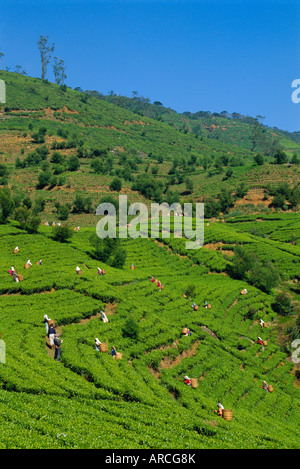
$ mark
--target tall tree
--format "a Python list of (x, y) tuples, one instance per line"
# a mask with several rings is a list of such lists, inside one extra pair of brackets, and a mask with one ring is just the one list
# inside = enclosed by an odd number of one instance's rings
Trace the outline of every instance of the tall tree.
[(64, 83), (65, 78), (67, 77), (65, 73), (65, 65), (64, 60), (59, 60), (58, 57), (54, 57), (53, 71), (54, 73), (55, 79), (55, 83), (59, 85)]
[(51, 47), (48, 43), (48, 36), (43, 36), (41, 34), (37, 42), (41, 57), (41, 65), (42, 69), (41, 78), (43, 80), (45, 80), (47, 71), (47, 67), (51, 59), (52, 54), (54, 50), (54, 42)]

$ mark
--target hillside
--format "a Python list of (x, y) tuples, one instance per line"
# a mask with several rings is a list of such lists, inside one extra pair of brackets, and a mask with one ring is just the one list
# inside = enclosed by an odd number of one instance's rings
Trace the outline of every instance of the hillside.
[[(252, 249), (267, 253), (283, 274), (288, 264), (290, 278), (300, 277), (295, 270), (299, 264), (299, 250), (278, 241), (268, 241), (271, 250), (265, 250), (264, 240), (238, 231), (235, 224), (212, 223), (206, 230), (206, 246), (192, 255), (172, 242), (168, 247), (149, 239), (124, 241), (128, 260), (123, 269), (115, 269), (91, 258), (89, 239), (92, 229), (84, 228), (74, 235), (70, 244), (65, 245), (51, 240), (51, 227), (40, 227), (38, 235), (29, 235), (12, 225), (0, 226), (2, 271), (0, 284), (1, 334), (6, 346), (6, 363), (0, 366), (0, 416), (5, 425), (1, 432), (1, 448), (178, 448), (299, 448), (299, 385), (295, 379), (296, 369), (288, 353), (278, 343), (279, 326), (283, 319), (274, 312), (271, 306), (276, 292), (269, 295), (248, 284), (248, 294), (244, 296), (239, 293), (247, 284), (224, 275), (229, 251), (236, 242), (253, 245)], [(63, 339), (61, 363), (55, 362), (45, 340), (45, 327), (42, 321), (45, 313), (56, 322), (56, 329)], [(93, 350), (95, 337), (122, 352), (122, 359), (114, 361), (110, 354)], [(233, 411), (232, 421), (225, 421), (215, 413), (218, 401)], [(125, 337), (128, 317), (134, 320), (140, 329), (137, 338)], [(22, 282), (14, 283), (6, 271), (12, 265), (25, 277)], [(198, 379), (199, 386), (194, 389), (183, 382), (185, 375)], [(162, 281), (164, 288), (161, 292), (150, 280), (151, 274)], [(274, 386), (274, 393), (267, 393), (261, 387), (263, 379)], [(196, 287), (193, 296), (184, 298), (183, 294), (191, 283)], [(107, 270), (103, 278), (95, 275), (99, 264)], [(256, 343), (258, 335), (269, 343), (264, 349)], [(189, 327), (193, 334), (188, 337), (180, 335), (183, 327)], [(212, 243), (221, 242), (225, 251), (212, 249)], [(102, 308), (110, 321), (104, 324), (99, 314)], [(29, 257), (34, 265), (25, 271), (23, 264)], [(75, 275), (76, 264), (82, 268), (82, 276)], [(191, 309), (192, 300), (200, 306), (198, 312)], [(213, 305), (210, 311), (203, 307), (205, 300)], [(267, 328), (260, 328), (259, 319), (267, 323)], [(14, 245), (19, 245), (19, 254), (13, 254)], [(128, 268), (131, 261), (136, 265), (135, 271)], [(35, 264), (42, 257), (42, 265)]]
[(260, 121), (260, 117), (254, 118), (249, 116), (245, 116), (235, 112), (231, 114), (225, 111), (220, 113), (207, 111), (200, 111), (195, 113), (189, 112), (178, 113), (172, 109), (164, 107), (161, 103), (157, 101), (150, 103), (149, 99), (137, 96), (130, 98), (117, 95), (103, 95), (94, 91), (86, 91), (91, 95), (137, 113), (141, 116), (150, 117), (167, 123), (183, 133), (192, 133), (198, 136), (203, 136), (215, 140), (235, 145), (253, 152), (261, 152), (271, 156), (277, 148), (281, 148), (290, 156), (295, 152), (300, 153), (299, 137), (297, 132), (292, 133), (275, 128), (270, 128), (264, 125)]
[[(142, 201), (149, 204), (151, 200), (161, 201), (204, 201), (208, 203), (210, 199), (219, 199), (221, 190), (229, 191), (234, 198), (229, 208), (220, 204), (208, 211), (207, 216), (214, 216), (232, 209), (243, 210), (288, 209), (294, 207), (298, 194), (292, 203), (288, 195), (275, 207), (271, 206), (276, 187), (288, 183), (292, 189), (299, 183), (299, 165), (273, 164), (274, 158), (266, 156), (263, 166), (256, 165), (252, 151), (190, 132), (183, 132), (175, 128), (172, 122), (167, 123), (140, 115), (87, 93), (78, 91), (14, 73), (1, 72), (7, 88), (7, 101), (0, 114), (0, 163), (5, 165), (3, 182), (8, 184), (17, 199), (27, 196), (43, 199), (45, 208), (42, 214), (43, 222), (57, 219), (55, 206), (64, 203), (72, 207), (77, 192), (91, 200), (91, 209), (79, 214), (71, 210), (70, 219), (72, 223), (90, 223), (93, 218), (89, 216), (103, 197), (119, 193), (110, 187), (114, 178), (121, 179), (122, 193), (127, 194), (129, 201)], [(145, 173), (149, 176), (145, 182), (138, 179)], [(257, 198), (258, 187), (261, 192)]]
[[(188, 131), (179, 131), (173, 124), (139, 114), (87, 93), (12, 73), (0, 72), (7, 85), (7, 101), (0, 114), (0, 449), (75, 449), (299, 449), (299, 365), (293, 358), (293, 341), (300, 338), (299, 310), (300, 202), (298, 164), (274, 164), (272, 155), (265, 155), (262, 164), (256, 162), (250, 150)], [(143, 237), (95, 242), (97, 221), (96, 208), (100, 201), (116, 201), (119, 194), (127, 194), (129, 203), (142, 201), (149, 207), (152, 202), (205, 201), (204, 246), (200, 249), (186, 249), (186, 238), (164, 237), (164, 219), (160, 220), (158, 238)], [(63, 340), (61, 360), (56, 362), (43, 322), (45, 313), (55, 322), (55, 329)], [(234, 413), (229, 421), (216, 414), (218, 402)], [(108, 346), (106, 352), (95, 350), (95, 337)], [(71, 227), (66, 238), (54, 236), (63, 231), (65, 223)], [(197, 379), (198, 387), (185, 384), (185, 376)], [(122, 356), (117, 360), (109, 353), (113, 346)], [(20, 276), (18, 283), (9, 272), (13, 266)], [(263, 380), (274, 387), (271, 393), (262, 388)], [(183, 328), (190, 328), (191, 336), (182, 334)], [(109, 322), (102, 321), (101, 311), (105, 312)], [(99, 267), (105, 270), (104, 276), (96, 274)], [(177, 217), (170, 216), (172, 229)], [(268, 343), (258, 344), (258, 336)], [(152, 277), (163, 284), (151, 282)], [(63, 227), (55, 226), (59, 219)], [(82, 275), (75, 272), (78, 265)]]

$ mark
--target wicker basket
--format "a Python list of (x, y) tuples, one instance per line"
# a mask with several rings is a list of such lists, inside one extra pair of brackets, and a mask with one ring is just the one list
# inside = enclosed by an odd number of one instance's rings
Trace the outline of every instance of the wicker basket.
[(268, 390), (269, 392), (273, 392), (273, 386), (272, 385), (268, 385)]
[(24, 267), (25, 269), (29, 269), (30, 268), (30, 264), (25, 264)]
[(133, 266), (132, 264), (130, 267), (131, 270), (134, 270), (135, 268), (134, 264)]
[(78, 270), (76, 271), (78, 275), (82, 275), (82, 271), (80, 270)]
[(108, 348), (107, 343), (101, 343), (100, 346), (100, 351), (103, 352), (107, 352), (108, 350)]
[(198, 383), (198, 379), (194, 378), (191, 378), (191, 384), (192, 388), (197, 388), (199, 384)]
[(106, 272), (103, 268), (102, 270), (102, 275), (105, 275), (106, 273)]
[(183, 328), (182, 333), (183, 334), (187, 334), (188, 332), (188, 328)]
[(122, 353), (116, 352), (115, 359), (115, 360), (122, 359)]
[(208, 304), (207, 307), (209, 309), (211, 309), (211, 304)]
[(195, 305), (194, 308), (195, 311), (199, 310), (198, 309), (198, 305)]
[(19, 252), (19, 249), (14, 249), (13, 252), (15, 254)]
[(23, 281), (24, 280), (24, 276), (22, 274), (18, 274), (18, 277), (19, 281)]
[(266, 346), (268, 345), (268, 342), (267, 341), (263, 341), (263, 345)]
[(222, 416), (225, 420), (230, 421), (232, 420), (233, 412), (232, 410), (227, 409), (223, 409)]

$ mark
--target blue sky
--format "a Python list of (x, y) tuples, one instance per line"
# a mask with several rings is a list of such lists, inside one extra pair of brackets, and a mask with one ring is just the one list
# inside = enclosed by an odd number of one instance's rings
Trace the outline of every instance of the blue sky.
[[(300, 78), (300, 1), (194, 0), (116, 0), (112, 1), (52, 0), (7, 0), (1, 4), (0, 50), (5, 54), (5, 64), (14, 71), (16, 65), (21, 65), (28, 75), (40, 77), (41, 71), (37, 41), (40, 35), (48, 35), (50, 43), (55, 43), (54, 55), (66, 62), (67, 86), (100, 91), (105, 94), (112, 90), (119, 95), (132, 96), (132, 90), (152, 101), (157, 100), (178, 112), (190, 111), (235, 112), (251, 116), (263, 115), (265, 124), (291, 131), (300, 131), (300, 105), (292, 102), (292, 81)], [(49, 64), (47, 78), (54, 82), (52, 69)]]

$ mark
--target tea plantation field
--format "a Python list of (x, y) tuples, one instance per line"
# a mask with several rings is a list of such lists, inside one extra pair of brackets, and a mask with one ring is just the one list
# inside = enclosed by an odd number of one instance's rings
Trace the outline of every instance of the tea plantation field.
[[(299, 279), (299, 246), (288, 243), (284, 233), (284, 221), (278, 221), (277, 231), (269, 222), (259, 224), (263, 231), (271, 235), (265, 238), (251, 234), (253, 219), (232, 223), (211, 223), (205, 229), (205, 246), (197, 251), (185, 250), (184, 239), (169, 240), (135, 239), (121, 240), (128, 253), (124, 269), (115, 269), (91, 258), (89, 239), (95, 228), (82, 228), (65, 244), (54, 241), (51, 236), (51, 227), (41, 226), (38, 234), (30, 235), (11, 224), (0, 226), (0, 324), (1, 338), (5, 344), (5, 363), (0, 363), (0, 448), (44, 448), (195, 449), (300, 449), (299, 386), (294, 374), (295, 365), (278, 343), (276, 332), (277, 315), (271, 307), (276, 291), (267, 294), (255, 287), (229, 277), (226, 273), (226, 266), (231, 260), (230, 252), (237, 243), (255, 251), (261, 258), (271, 260), (284, 280)], [(46, 343), (43, 319), (45, 314), (54, 320), (63, 340), (61, 361), (57, 362)], [(114, 360), (110, 354), (96, 351), (94, 347), (95, 336), (122, 354), (122, 359)], [(139, 337), (134, 340), (123, 333), (129, 317), (139, 326)], [(232, 421), (226, 421), (215, 413), (218, 401), (233, 412)], [(13, 266), (25, 279), (17, 284), (7, 272)], [(195, 389), (184, 383), (184, 375), (198, 379), (199, 386)], [(273, 385), (274, 392), (267, 392), (261, 388), (263, 380)], [(183, 294), (191, 284), (195, 286), (193, 298)], [(269, 343), (264, 349), (256, 343), (258, 335)], [(162, 291), (150, 280), (152, 275), (164, 285)], [(105, 324), (98, 313), (105, 310), (109, 321)], [(255, 308), (255, 316), (251, 319), (246, 315), (250, 307)], [(96, 275), (98, 266), (106, 269), (105, 276)], [(188, 327), (193, 335), (181, 335), (183, 327)], [(33, 265), (26, 271), (23, 266), (29, 258)], [(75, 274), (76, 265), (82, 268), (82, 276)], [(261, 328), (259, 319), (264, 319), (268, 327)], [(192, 301), (199, 305), (198, 311), (191, 309)], [(248, 295), (239, 294), (244, 287), (248, 289)], [(211, 304), (211, 310), (204, 307), (205, 301)], [(16, 255), (12, 252), (17, 245), (20, 250)], [(132, 262), (136, 270), (129, 269)], [(42, 265), (35, 264), (42, 258)]]

